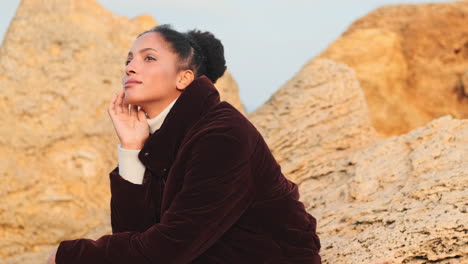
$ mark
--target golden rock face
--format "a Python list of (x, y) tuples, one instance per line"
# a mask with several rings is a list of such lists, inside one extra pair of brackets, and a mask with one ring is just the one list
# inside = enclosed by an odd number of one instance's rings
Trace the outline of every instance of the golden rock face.
[(466, 85), (466, 76), (468, 69), (468, 26), (468, 1), (456, 1), (448, 3), (389, 6), (380, 8), (354, 22), (346, 32), (318, 57), (327, 58), (347, 64), (355, 70), (365, 94), (374, 127), (383, 136), (399, 135), (426, 124), (436, 118), (449, 114), (456, 118), (468, 118), (468, 95)]
[(360, 263), (425, 263), (430, 260), (442, 263), (465, 263), (468, 257), (466, 226), (466, 199), (468, 187), (468, 120), (458, 120), (448, 116), (441, 117), (405, 134), (384, 139), (376, 133), (371, 123), (364, 96), (353, 70), (347, 66), (327, 59), (314, 59), (309, 62), (259, 109), (250, 115), (251, 120), (265, 137), (286, 176), (300, 185), (301, 198), (307, 209), (317, 220), (317, 230), (322, 243), (321, 255), (324, 263), (335, 264)]
[[(378, 136), (371, 124), (363, 93), (352, 69), (345, 65), (326, 59), (318, 59), (310, 61), (263, 105), (249, 116), (251, 120), (264, 136), (275, 157), (282, 166), (283, 172), (292, 180), (298, 183), (310, 178), (317, 178), (327, 174), (338, 166), (331, 161), (349, 156), (353, 152), (375, 141)], [(314, 171), (309, 170), (314, 167)]]

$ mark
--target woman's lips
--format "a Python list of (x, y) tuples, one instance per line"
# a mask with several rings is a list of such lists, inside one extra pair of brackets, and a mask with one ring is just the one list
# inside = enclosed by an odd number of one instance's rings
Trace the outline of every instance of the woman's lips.
[(130, 81), (125, 82), (125, 88), (129, 87), (133, 85), (141, 84), (142, 82), (132, 80)]

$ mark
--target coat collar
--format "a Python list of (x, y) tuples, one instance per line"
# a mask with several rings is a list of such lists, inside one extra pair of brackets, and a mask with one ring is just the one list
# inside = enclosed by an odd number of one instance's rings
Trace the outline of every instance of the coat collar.
[(148, 117), (147, 119), (148, 125), (149, 123), (150, 134), (152, 134), (161, 127), (162, 124), (165, 118), (174, 104), (178, 98), (176, 98), (160, 113), (155, 117), (150, 119)]
[(160, 128), (150, 135), (138, 155), (138, 157), (143, 164), (151, 170), (156, 171), (163, 170), (164, 172), (170, 167), (174, 160), (182, 140), (190, 129), (209, 109), (220, 101), (219, 93), (211, 81), (206, 76), (202, 75), (191, 82), (180, 95), (170, 110), (163, 122)]

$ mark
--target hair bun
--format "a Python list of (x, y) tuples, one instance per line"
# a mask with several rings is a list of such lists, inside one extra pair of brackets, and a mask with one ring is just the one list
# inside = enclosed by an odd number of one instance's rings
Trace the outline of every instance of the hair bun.
[(193, 41), (200, 47), (202, 55), (205, 57), (205, 74), (214, 84), (218, 78), (219, 78), (223, 75), (226, 69), (226, 62), (224, 56), (224, 48), (220, 40), (216, 38), (213, 34), (207, 31), (203, 32), (199, 30), (194, 29), (187, 32), (188, 37)]

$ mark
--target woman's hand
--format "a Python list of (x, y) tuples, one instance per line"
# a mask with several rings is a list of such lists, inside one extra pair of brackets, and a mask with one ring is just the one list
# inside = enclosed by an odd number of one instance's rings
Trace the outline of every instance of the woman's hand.
[(141, 149), (149, 135), (149, 125), (147, 121), (145, 113), (142, 109), (138, 110), (138, 106), (132, 104), (129, 112), (129, 104), (123, 104), (123, 99), (125, 94), (124, 90), (118, 94), (114, 95), (109, 105), (108, 110), (109, 115), (112, 121), (118, 137), (121, 143), (122, 148), (129, 149)]
[(46, 264), (56, 264), (55, 259), (57, 251), (57, 248), (55, 248), (51, 253), (46, 262)]

